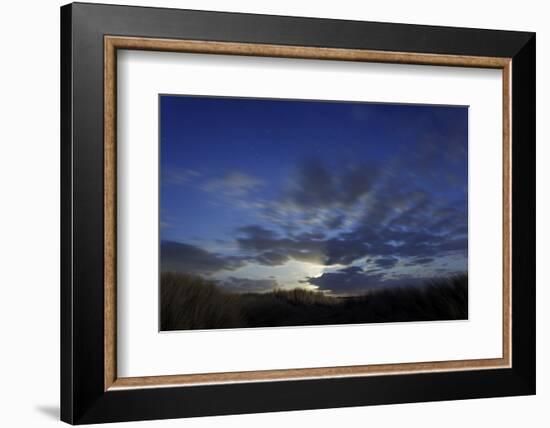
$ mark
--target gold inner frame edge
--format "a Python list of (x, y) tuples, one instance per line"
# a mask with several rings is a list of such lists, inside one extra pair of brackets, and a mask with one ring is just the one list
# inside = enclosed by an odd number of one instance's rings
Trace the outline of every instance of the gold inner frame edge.
[[(511, 58), (414, 53), (298, 46), (167, 39), (112, 36), (104, 36), (104, 390), (231, 383), (367, 376), (374, 375), (390, 375), (415, 373), (506, 368), (512, 365), (511, 342), (512, 337), (511, 292), (511, 126)], [(503, 86), (503, 219), (503, 320), (502, 325), (503, 345), (502, 358), (365, 365), (233, 372), (119, 378), (117, 374), (116, 273), (116, 187), (116, 127), (117, 49), (210, 54), (368, 62), (486, 68), (501, 69)]]

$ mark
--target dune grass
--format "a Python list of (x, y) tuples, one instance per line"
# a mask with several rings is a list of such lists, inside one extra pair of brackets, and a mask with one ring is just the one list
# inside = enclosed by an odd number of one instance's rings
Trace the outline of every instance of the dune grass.
[(160, 296), (161, 308), (161, 330), (208, 329), (242, 327), (244, 324), (239, 296), (235, 294), (225, 293), (212, 282), (204, 280), (200, 277), (181, 273), (161, 273), (161, 292)]
[(267, 293), (268, 297), (270, 295), (275, 298), (280, 299), (292, 304), (308, 306), (313, 305), (333, 305), (338, 303), (338, 300), (323, 293), (305, 289), (303, 288), (288, 289), (290, 290), (282, 289), (274, 289), (271, 293)]
[(421, 286), (374, 290), (365, 295), (348, 297), (330, 296), (323, 293), (299, 288), (290, 290), (277, 289), (266, 293), (256, 293), (238, 294), (224, 291), (213, 282), (197, 276), (178, 273), (162, 273), (161, 278), (161, 330), (177, 330), (287, 326), (366, 323), (447, 320), (468, 319), (468, 279), (466, 275), (434, 280)]

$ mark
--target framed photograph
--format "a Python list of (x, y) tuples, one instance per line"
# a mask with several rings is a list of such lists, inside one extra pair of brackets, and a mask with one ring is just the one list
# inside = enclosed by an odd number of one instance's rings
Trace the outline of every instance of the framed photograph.
[(535, 394), (535, 37), (533, 33), (75, 3), (61, 8), (61, 190), (62, 194), (61, 371), (61, 420), (77, 424)]

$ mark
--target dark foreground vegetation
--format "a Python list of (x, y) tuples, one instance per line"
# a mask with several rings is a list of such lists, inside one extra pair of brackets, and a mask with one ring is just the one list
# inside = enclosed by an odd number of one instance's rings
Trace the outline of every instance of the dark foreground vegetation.
[(227, 292), (201, 277), (177, 273), (163, 273), (161, 277), (161, 330), (175, 330), (291, 326), (393, 322), (447, 320), (468, 319), (468, 280), (466, 275), (434, 280), (421, 286), (374, 290), (362, 296), (344, 297), (328, 296), (322, 293), (303, 289), (283, 290), (276, 290), (266, 293), (256, 293), (240, 294)]

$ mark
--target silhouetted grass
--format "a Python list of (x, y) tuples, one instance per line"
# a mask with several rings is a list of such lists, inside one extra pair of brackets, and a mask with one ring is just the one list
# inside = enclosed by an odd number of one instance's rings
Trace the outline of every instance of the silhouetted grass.
[(161, 293), (160, 297), (161, 307), (161, 330), (207, 329), (240, 327), (244, 326), (239, 295), (226, 293), (221, 290), (213, 283), (196, 276), (177, 273), (161, 273)]
[(225, 292), (213, 283), (196, 276), (174, 273), (163, 273), (161, 277), (161, 330), (263, 327), (366, 323), (447, 320), (468, 319), (468, 280), (466, 275), (434, 280), (422, 286), (414, 286), (390, 289), (378, 289), (361, 296), (344, 297), (332, 296), (319, 292), (302, 289), (276, 290), (266, 293), (237, 294)]
[(266, 293), (265, 295), (279, 299), (281, 299), (291, 304), (307, 306), (314, 305), (333, 305), (339, 302), (338, 300), (323, 293), (309, 290), (302, 288), (296, 288), (292, 289), (275, 289), (270, 293)]

